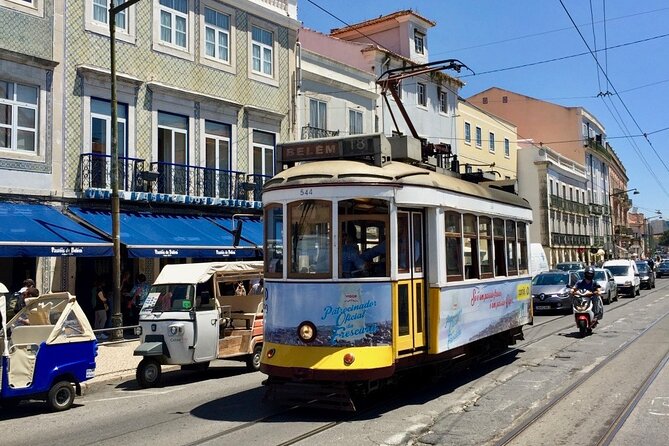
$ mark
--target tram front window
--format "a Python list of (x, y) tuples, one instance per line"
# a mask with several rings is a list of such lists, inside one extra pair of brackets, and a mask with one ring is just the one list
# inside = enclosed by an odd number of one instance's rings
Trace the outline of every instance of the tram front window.
[(362, 199), (341, 200), (338, 205), (339, 219), (339, 277), (344, 278), (369, 277), (387, 277), (389, 273), (386, 259), (388, 216), (388, 204), (386, 200)]
[(281, 277), (283, 270), (283, 210), (282, 205), (278, 204), (267, 205), (265, 211), (265, 270), (266, 277)]
[(289, 256), (289, 266), (288, 273), (289, 277), (327, 278), (331, 276), (331, 203), (327, 201), (315, 200), (308, 200), (288, 204), (288, 213), (289, 231), (288, 238), (290, 247)]

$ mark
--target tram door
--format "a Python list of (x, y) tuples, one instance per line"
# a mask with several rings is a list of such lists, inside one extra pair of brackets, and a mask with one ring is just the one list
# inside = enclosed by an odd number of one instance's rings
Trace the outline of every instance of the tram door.
[(425, 347), (425, 302), (426, 298), (425, 279), (425, 256), (423, 212), (414, 210), (399, 210), (398, 215), (398, 238), (397, 242), (398, 276), (397, 291), (396, 295), (398, 342), (398, 353), (403, 354)]

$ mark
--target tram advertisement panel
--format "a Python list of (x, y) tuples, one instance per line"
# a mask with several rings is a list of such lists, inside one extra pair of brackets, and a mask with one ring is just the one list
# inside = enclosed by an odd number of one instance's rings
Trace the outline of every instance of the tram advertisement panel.
[(316, 329), (316, 338), (307, 345), (349, 347), (390, 345), (392, 341), (392, 318), (391, 283), (273, 283), (266, 283), (264, 337), (266, 341), (282, 344), (297, 345), (306, 345), (298, 337), (298, 327), (305, 322), (310, 322)]
[(470, 284), (461, 286), (442, 288), (440, 295), (439, 347), (440, 352), (464, 345), (470, 342), (529, 323), (531, 319), (530, 279), (525, 278), (500, 282), (487, 283), (474, 286)]

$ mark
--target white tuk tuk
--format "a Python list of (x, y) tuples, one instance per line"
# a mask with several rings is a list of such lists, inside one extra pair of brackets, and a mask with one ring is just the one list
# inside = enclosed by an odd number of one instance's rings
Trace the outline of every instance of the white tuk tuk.
[(156, 386), (161, 380), (161, 365), (181, 365), (183, 369), (205, 370), (213, 359), (230, 359), (246, 361), (247, 368), (252, 371), (258, 370), (263, 339), (263, 305), (264, 291), (261, 286), (254, 288), (254, 294), (242, 294), (240, 284), (251, 282), (262, 285), (263, 261), (238, 261), (234, 262), (224, 262), (166, 265), (150, 289), (140, 313), (141, 343), (134, 352), (134, 356), (143, 356), (135, 375), (140, 386), (146, 388)]

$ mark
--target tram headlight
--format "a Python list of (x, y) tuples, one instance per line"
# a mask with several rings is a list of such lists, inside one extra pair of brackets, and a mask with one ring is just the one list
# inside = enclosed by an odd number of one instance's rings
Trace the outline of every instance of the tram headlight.
[(355, 360), (355, 356), (354, 355), (350, 353), (346, 353), (343, 359), (344, 365), (348, 366), (352, 365)]
[(312, 322), (306, 321), (301, 323), (298, 327), (298, 336), (303, 342), (307, 343), (311, 342), (316, 338), (317, 330), (315, 325)]

